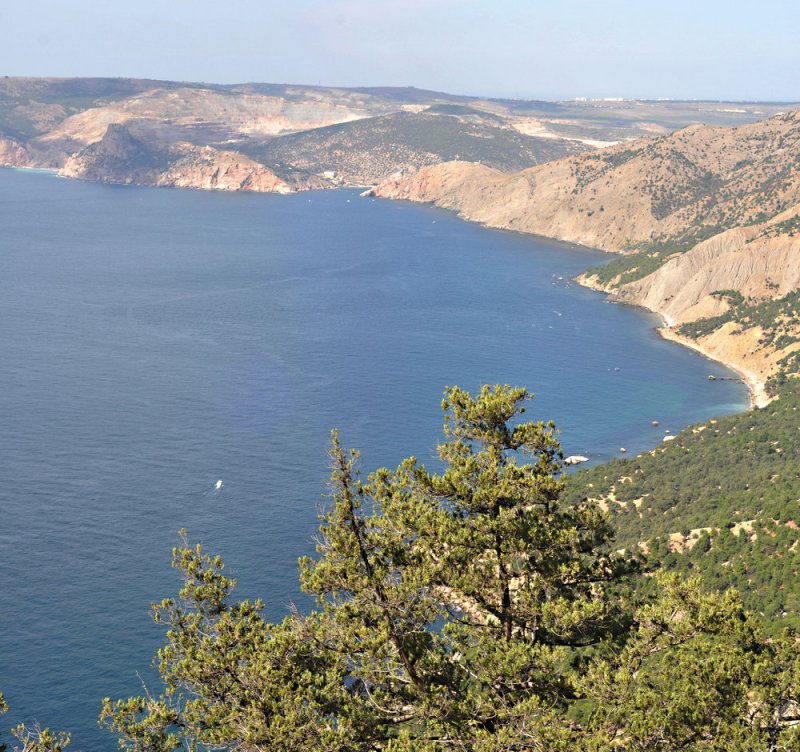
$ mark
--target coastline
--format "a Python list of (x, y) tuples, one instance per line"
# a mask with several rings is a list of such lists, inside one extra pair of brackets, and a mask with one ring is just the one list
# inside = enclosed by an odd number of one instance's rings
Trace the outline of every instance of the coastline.
[[(678, 334), (675, 328), (679, 322), (669, 315), (662, 311), (645, 306), (639, 306), (661, 317), (662, 326), (654, 329), (662, 338), (688, 348), (702, 355), (712, 361), (722, 365), (739, 375), (743, 383), (747, 386), (749, 394), (749, 405), (747, 409), (762, 408), (768, 405), (773, 399), (767, 394), (765, 382), (749, 370), (743, 367), (740, 363), (720, 358), (717, 354), (711, 352), (696, 341)], [(595, 278), (581, 275), (575, 279), (581, 286), (605, 294), (610, 301), (618, 302), (613, 293), (596, 283)], [(636, 304), (624, 301), (628, 306)]]
[(58, 176), (58, 169), (41, 167), (29, 166), (0, 165), (1, 168), (15, 171), (31, 173), (52, 174)]
[(674, 328), (675, 323), (662, 313), (656, 312), (662, 318), (663, 326), (656, 329), (659, 335), (666, 340), (671, 341), (693, 350), (703, 355), (708, 359), (723, 365), (739, 375), (742, 381), (748, 387), (750, 404), (748, 409), (761, 408), (766, 407), (772, 400), (766, 390), (765, 382), (757, 377), (753, 372), (743, 368), (740, 364), (720, 359), (707, 351), (701, 344), (677, 333)]

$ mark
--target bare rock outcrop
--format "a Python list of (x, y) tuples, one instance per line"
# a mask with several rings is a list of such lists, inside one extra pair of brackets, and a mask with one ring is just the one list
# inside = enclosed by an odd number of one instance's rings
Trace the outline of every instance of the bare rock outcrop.
[(154, 185), (181, 187), (209, 190), (290, 193), (293, 189), (266, 167), (238, 153), (218, 150), (211, 147), (192, 147), (156, 179)]
[(109, 183), (184, 187), (211, 190), (270, 192), (289, 193), (292, 189), (265, 166), (239, 153), (188, 144), (178, 144), (165, 148), (155, 148), (134, 134), (129, 124), (111, 123), (107, 128), (103, 138), (70, 158), (60, 172), (63, 176)]
[(784, 296), (800, 287), (800, 235), (771, 234), (770, 230), (788, 217), (800, 214), (799, 207), (788, 213), (783, 213), (770, 222), (752, 226), (732, 228), (699, 244), (686, 253), (675, 256), (654, 272), (640, 280), (622, 286), (615, 292), (618, 299), (643, 306), (663, 314), (673, 321), (680, 323), (720, 314), (728, 307), (721, 296), (712, 294), (733, 289), (749, 300), (777, 299)]
[(151, 184), (155, 174), (159, 173), (169, 165), (172, 156), (167, 152), (155, 149), (143, 141), (135, 137), (127, 125), (113, 123), (108, 125), (102, 138), (69, 158), (60, 172), (62, 176), (110, 183)]
[(25, 167), (30, 166), (30, 157), (27, 150), (18, 142), (12, 139), (6, 138), (0, 138), (0, 166), (5, 167)]

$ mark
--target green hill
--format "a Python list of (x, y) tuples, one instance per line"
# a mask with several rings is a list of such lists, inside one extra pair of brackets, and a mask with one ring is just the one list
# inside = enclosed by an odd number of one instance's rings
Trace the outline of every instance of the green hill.
[(768, 407), (686, 428), (676, 439), (636, 458), (620, 459), (578, 472), (568, 479), (566, 498), (573, 503), (584, 498), (595, 499), (610, 512), (617, 534), (615, 545), (645, 552), (650, 569), (678, 570), (699, 575), (708, 586), (716, 589), (739, 588), (749, 609), (765, 615), (776, 628), (787, 626), (800, 627), (800, 408), (800, 388), (794, 378), (782, 387), (780, 398)]
[(240, 150), (272, 169), (285, 180), (301, 175), (334, 172), (346, 183), (365, 185), (375, 183), (395, 170), (412, 170), (450, 160), (480, 162), (504, 171), (512, 171), (581, 151), (586, 147), (575, 142), (527, 136), (503, 125), (501, 118), (470, 108), (453, 105), (441, 105), (420, 113), (402, 112), (285, 135), (259, 143), (244, 144)]

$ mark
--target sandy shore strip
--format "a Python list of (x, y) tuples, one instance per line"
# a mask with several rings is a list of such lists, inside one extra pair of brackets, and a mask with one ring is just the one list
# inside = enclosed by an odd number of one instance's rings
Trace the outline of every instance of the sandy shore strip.
[(771, 399), (766, 390), (765, 382), (757, 377), (754, 373), (742, 367), (738, 364), (723, 360), (713, 356), (694, 340), (682, 336), (675, 331), (674, 327), (676, 322), (666, 315), (659, 313), (663, 323), (662, 327), (656, 330), (664, 339), (678, 343), (695, 351), (714, 361), (722, 364), (739, 375), (748, 388), (750, 395), (750, 409), (755, 407), (762, 408), (770, 403)]
[[(644, 308), (660, 316), (662, 327), (655, 329), (663, 338), (689, 348), (703, 355), (708, 359), (723, 365), (739, 375), (749, 390), (749, 409), (766, 407), (772, 400), (766, 390), (765, 382), (750, 370), (743, 368), (740, 364), (718, 358), (694, 340), (679, 335), (675, 329), (678, 324), (677, 320), (662, 311), (655, 311), (649, 308)], [(605, 294), (610, 301), (615, 302), (615, 296), (594, 280), (580, 275), (575, 280), (583, 286)]]

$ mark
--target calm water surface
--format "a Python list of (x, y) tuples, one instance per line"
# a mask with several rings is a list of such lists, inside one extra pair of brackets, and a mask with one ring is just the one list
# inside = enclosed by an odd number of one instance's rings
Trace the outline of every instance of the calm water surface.
[(115, 739), (95, 726), (102, 696), (138, 693), (163, 634), (148, 618), (149, 603), (175, 592), (179, 582), (168, 563), (179, 527), (223, 556), (240, 579), (240, 594), (266, 598), (269, 617), (278, 618), (297, 594), (295, 560), (309, 551), (324, 488), (328, 432), (337, 425), (346, 444), (362, 448), (365, 468), (395, 464), (411, 453), (431, 463), (441, 426), (439, 402), (445, 384), (477, 389), (484, 381), (526, 385), (538, 395), (528, 414), (558, 422), (565, 451), (605, 460), (625, 446), (631, 454), (659, 443), (664, 430), (744, 408), (747, 391), (739, 384), (705, 379), (723, 368), (654, 335), (655, 317), (605, 300), (567, 281), (603, 256), (599, 253), (476, 227), (435, 209), (359, 198), (356, 192), (326, 192), (283, 197), (102, 186), (0, 169), (0, 688), (13, 708), (2, 727), (22, 719), (72, 730), (76, 750), (115, 750)]

